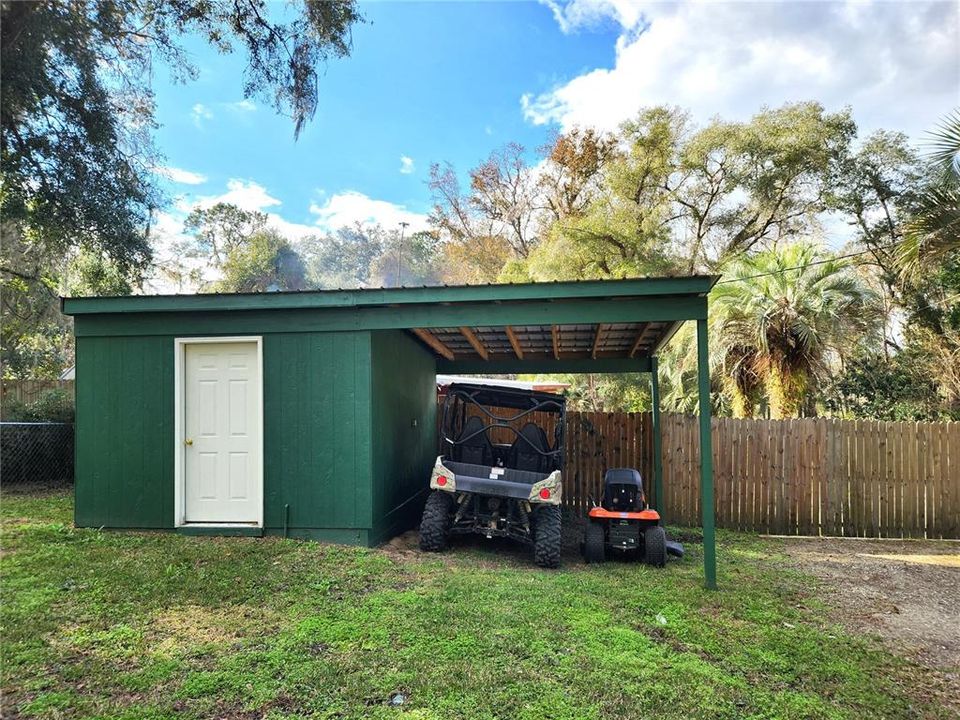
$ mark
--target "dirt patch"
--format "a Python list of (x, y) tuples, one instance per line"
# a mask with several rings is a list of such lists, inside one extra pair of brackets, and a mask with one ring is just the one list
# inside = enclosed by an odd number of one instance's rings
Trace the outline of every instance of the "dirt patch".
[[(473, 551), (469, 562), (486, 569), (495, 569), (505, 564), (534, 567), (531, 548), (523, 543), (500, 537), (488, 539), (476, 534), (452, 535), (448, 541), (452, 552), (436, 554), (422, 552), (419, 548), (419, 534), (417, 530), (411, 530), (392, 539), (379, 548), (396, 562), (409, 561), (425, 557), (450, 563), (460, 562), (463, 558), (457, 556), (457, 551)], [(561, 549), (562, 563), (566, 567), (584, 564), (580, 547), (584, 534), (587, 518), (564, 509), (562, 524)], [(687, 544), (702, 544), (702, 533), (698, 530), (668, 532), (668, 538)], [(630, 560), (638, 560), (639, 556), (629, 556)]]
[(951, 542), (804, 538), (783, 540), (791, 564), (821, 580), (820, 596), (835, 609), (834, 619), (853, 632), (874, 634), (891, 651), (907, 658), (932, 671), (930, 688), (956, 709), (960, 709), (960, 544)]

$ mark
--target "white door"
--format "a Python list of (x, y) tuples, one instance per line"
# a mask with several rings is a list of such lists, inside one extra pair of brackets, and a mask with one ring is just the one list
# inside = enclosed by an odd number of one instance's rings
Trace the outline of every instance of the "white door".
[(260, 370), (258, 366), (258, 346), (256, 342), (186, 343), (184, 350), (184, 521), (188, 523), (228, 523), (259, 524), (261, 516), (262, 498), (260, 390)]

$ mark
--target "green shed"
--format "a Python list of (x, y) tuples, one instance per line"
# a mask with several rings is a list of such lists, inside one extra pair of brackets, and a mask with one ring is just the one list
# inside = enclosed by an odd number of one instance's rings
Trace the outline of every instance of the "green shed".
[[(656, 354), (684, 320), (698, 321), (701, 366), (706, 357), (706, 298), (715, 276), (559, 283), (214, 295), (142, 296), (62, 299), (63, 313), (73, 316), (76, 339), (76, 525), (89, 527), (163, 529), (200, 534), (278, 534), (371, 546), (417, 524), (436, 451), (436, 373), (599, 372), (652, 372), (656, 388)], [(709, 443), (709, 396), (703, 404), (705, 373), (701, 367), (701, 405), (707, 425), (700, 442)], [(712, 472), (707, 451), (702, 477), (712, 500)], [(712, 510), (703, 523), (712, 539)]]

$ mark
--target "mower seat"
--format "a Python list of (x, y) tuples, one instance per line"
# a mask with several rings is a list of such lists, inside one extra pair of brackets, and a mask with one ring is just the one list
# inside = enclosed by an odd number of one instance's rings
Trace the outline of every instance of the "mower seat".
[(529, 422), (522, 427), (510, 450), (509, 456), (511, 461), (510, 466), (515, 469), (536, 472), (544, 472), (546, 456), (540, 453), (547, 453), (548, 447), (545, 431), (535, 423)]
[(630, 512), (643, 510), (646, 505), (642, 477), (637, 470), (629, 468), (617, 468), (607, 470), (604, 479), (604, 491), (602, 507), (610, 511)]
[(484, 430), (485, 426), (483, 420), (478, 416), (472, 416), (466, 421), (454, 447), (454, 459), (460, 462), (478, 465), (491, 465), (493, 461), (493, 449), (487, 434)]

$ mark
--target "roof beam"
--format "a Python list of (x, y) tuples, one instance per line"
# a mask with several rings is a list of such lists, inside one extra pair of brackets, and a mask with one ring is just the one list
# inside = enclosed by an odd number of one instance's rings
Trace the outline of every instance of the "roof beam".
[(485, 361), (489, 359), (487, 350), (480, 339), (477, 336), (470, 327), (464, 326), (459, 327), (459, 331), (474, 349), (481, 358)]
[(591, 358), (596, 358), (600, 343), (603, 333), (606, 328), (605, 324), (601, 323), (598, 323), (594, 340), (591, 353)]
[(442, 357), (449, 361), (454, 361), (454, 353), (436, 337), (426, 330), (419, 328), (411, 328), (411, 331), (422, 341)]
[(552, 373), (609, 373), (650, 372), (650, 359), (646, 357), (631, 359), (623, 357), (600, 357), (593, 359), (589, 357), (555, 359), (550, 355), (534, 358), (528, 353), (523, 361), (510, 356), (491, 357), (490, 361), (482, 361), (477, 358), (459, 358), (455, 361), (437, 360), (437, 372), (448, 374), (477, 374)]
[(523, 359), (523, 349), (516, 334), (511, 326), (507, 325), (504, 329), (510, 343), (517, 358), (521, 360)]
[(551, 333), (553, 354), (555, 359), (559, 359), (559, 328), (555, 325), (551, 325)]
[(652, 323), (647, 322), (640, 325), (637, 336), (628, 357), (633, 358), (643, 341)]

